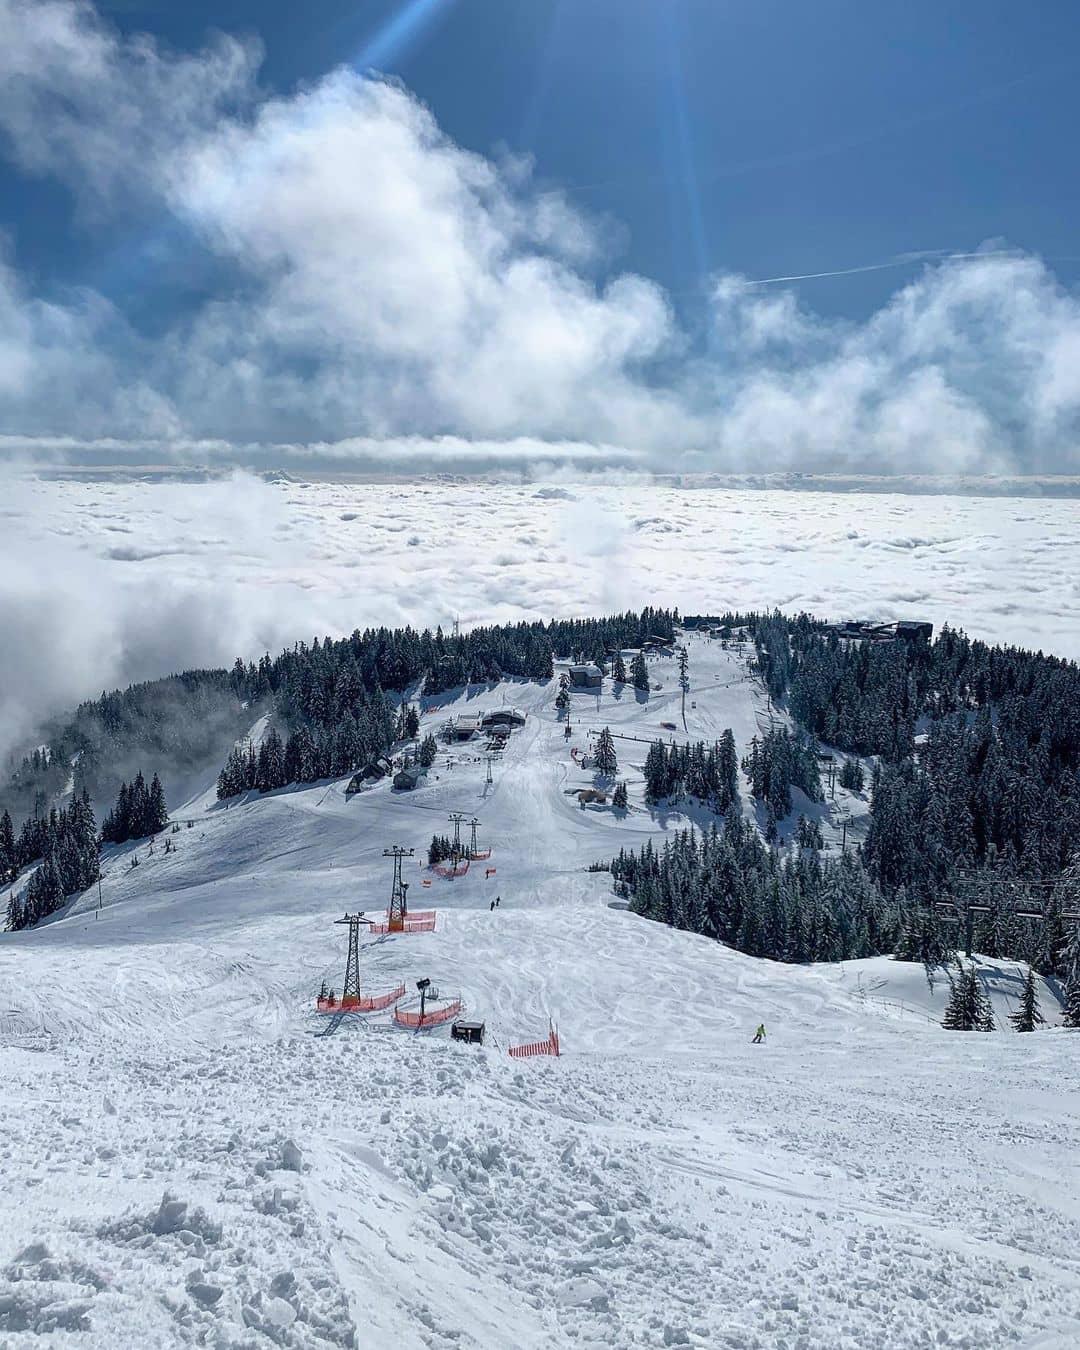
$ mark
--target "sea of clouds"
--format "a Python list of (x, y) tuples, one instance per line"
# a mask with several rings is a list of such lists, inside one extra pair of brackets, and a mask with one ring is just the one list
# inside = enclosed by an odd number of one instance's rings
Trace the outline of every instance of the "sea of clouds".
[(677, 605), (685, 612), (778, 607), (830, 617), (921, 618), (962, 627), (972, 635), (1080, 658), (1080, 507), (1075, 500), (682, 488), (646, 481), (519, 484), (475, 481), (271, 482), (243, 473), (208, 482), (0, 479), (0, 631), (4, 639), (4, 670), (0, 688), (0, 753), (21, 743), (42, 717), (107, 687), (199, 665), (222, 665), (326, 634), (339, 636), (368, 625), (452, 626), (615, 611), (650, 604)]

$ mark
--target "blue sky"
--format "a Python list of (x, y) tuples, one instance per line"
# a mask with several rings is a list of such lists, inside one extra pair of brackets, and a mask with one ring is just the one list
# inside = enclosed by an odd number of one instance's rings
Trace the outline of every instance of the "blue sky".
[[(74, 307), (91, 353), (80, 379), (106, 357), (126, 412), (96, 416), (93, 434), (129, 436), (144, 408), (149, 436), (269, 440), (257, 419), (200, 416), (186, 407), (173, 351), (197, 319), (205, 342), (209, 317), (280, 286), (283, 271), (304, 282), (289, 288), (290, 318), (312, 302), (318, 265), (297, 240), (323, 227), (323, 217), (268, 245), (234, 192), (229, 220), (189, 191), (213, 143), (215, 171), (228, 179), (238, 136), (275, 166), (289, 130), (271, 148), (250, 130), (272, 107), (299, 118), (311, 92), (332, 89), (335, 68), (394, 75), (456, 153), (474, 152), (513, 200), (560, 201), (557, 245), (530, 226), (478, 271), (503, 286), (506, 263), (552, 249), (566, 264), (559, 286), (596, 288), (603, 332), (575, 381), (617, 380), (607, 405), (575, 421), (576, 386), (557, 410), (526, 417), (530, 394), (498, 416), (464, 409), (460, 386), (482, 374), (446, 366), (440, 339), (423, 353), (425, 380), (456, 387), (425, 413), (387, 394), (405, 375), (393, 341), (362, 352), (387, 408), (360, 415), (360, 396), (306, 419), (294, 387), (279, 423), (291, 439), (453, 435), (626, 442), (630, 428), (650, 453), (666, 439), (732, 445), (737, 437), (772, 451), (821, 404), (822, 385), (850, 388), (833, 366), (873, 367), (921, 401), (940, 394), (944, 440), (978, 444), (971, 457), (950, 448), (951, 462), (1037, 468), (1073, 465), (1077, 411), (1060, 373), (1072, 355), (1080, 197), (1072, 128), (1080, 124), (1076, 5), (913, 0), (899, 7), (835, 0), (805, 3), (658, 0), (317, 0), (305, 7), (243, 0), (183, 4), (118, 0), (92, 8), (65, 0), (0, 0), (26, 42), (0, 106), (8, 156), (0, 162), (0, 228), (39, 370), (44, 302)], [(255, 360), (277, 391), (327, 364), (327, 351), (280, 345), (282, 326), (259, 299), (258, 320), (277, 346)], [(840, 462), (849, 467), (859, 437), (888, 454), (877, 425), (893, 386), (877, 385), (840, 412)], [(0, 401), (0, 435), (63, 434), (63, 417), (43, 415)], [(212, 69), (216, 30), (240, 38), (250, 70), (228, 78)], [(362, 201), (342, 200), (333, 249), (365, 233)], [(357, 175), (372, 196), (384, 189), (354, 145), (335, 182)], [(186, 105), (186, 91), (204, 77), (221, 101), (212, 117)], [(278, 223), (288, 193), (313, 190), (284, 175), (261, 207)], [(166, 78), (139, 80), (146, 33)], [(902, 328), (918, 308), (924, 350), (912, 357)], [(1002, 392), (1038, 409), (1018, 432)], [(1033, 376), (1031, 352), (1041, 345), (1035, 309), (1044, 317), (1048, 358)], [(817, 462), (825, 437), (788, 454), (789, 464)], [(756, 288), (747, 282), (819, 272), (845, 273)], [(994, 332), (1003, 298), (1011, 307), (1007, 345)], [(485, 225), (504, 229), (505, 207), (483, 203)], [(927, 426), (909, 443), (931, 464)], [(928, 338), (926, 317), (945, 308), (951, 316)], [(337, 189), (329, 171), (318, 184), (332, 210)], [(351, 111), (354, 132), (384, 114)], [(414, 221), (419, 236), (442, 226), (428, 214)], [(944, 255), (985, 251), (970, 268)], [(634, 284), (611, 300), (604, 288), (626, 277)], [(963, 314), (964, 341), (941, 350)], [(577, 320), (553, 342), (564, 346), (582, 330)], [(469, 194), (477, 193), (466, 158), (459, 160)], [(399, 106), (388, 118), (397, 127), (414, 114)], [(454, 227), (476, 230), (471, 205)], [(70, 25), (60, 40), (50, 22), (58, 14)], [(80, 50), (107, 52), (100, 70)]]
[[(1074, 4), (956, 3), (928, 0), (885, 6), (858, 0), (822, 0), (812, 5), (774, 0), (377, 0), (318, 0), (305, 6), (244, 0), (179, 5), (133, 1), (99, 6), (123, 30), (153, 32), (175, 47), (196, 48), (212, 27), (257, 34), (265, 47), (264, 81), (283, 91), (340, 63), (372, 60), (403, 79), (434, 111), (444, 129), (461, 144), (487, 154), (506, 147), (535, 156), (536, 176), (561, 186), (586, 209), (608, 213), (624, 227), (618, 263), (656, 278), (692, 305), (706, 272), (722, 266), (756, 278), (855, 267), (920, 249), (971, 249), (992, 238), (1056, 259), (1060, 277), (1080, 277), (1080, 174), (1076, 173), (1074, 128), (1080, 124), (1080, 10)], [(39, 274), (92, 278), (113, 228), (73, 224), (67, 195), (49, 184), (30, 185), (5, 165), (0, 181), (5, 221), (21, 255)], [(857, 315), (879, 305), (903, 274), (888, 271), (803, 282), (801, 289), (815, 308)]]

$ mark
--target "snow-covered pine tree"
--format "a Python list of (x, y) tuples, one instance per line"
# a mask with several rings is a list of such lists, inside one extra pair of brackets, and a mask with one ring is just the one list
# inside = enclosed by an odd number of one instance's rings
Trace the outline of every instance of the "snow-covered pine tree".
[(991, 1001), (982, 986), (974, 969), (972, 967), (971, 978), (974, 990), (974, 999), (976, 1011), (975, 1028), (981, 1032), (993, 1032), (996, 1028)]
[(626, 810), (628, 805), (627, 785), (625, 781), (620, 781), (615, 787), (612, 800), (613, 806), (616, 810)]
[(646, 756), (644, 771), (647, 798), (651, 801), (657, 801), (668, 795), (669, 787), (667, 772), (667, 755), (663, 741), (657, 740), (651, 744)]
[(612, 676), (615, 683), (625, 684), (627, 681), (627, 674), (625, 665), (621, 651), (618, 651), (614, 659)]
[(165, 794), (159, 775), (155, 772), (152, 779), (148, 795), (146, 829), (147, 834), (156, 833), (165, 828), (168, 822), (168, 810)]
[(950, 993), (942, 1023), (944, 1029), (959, 1031), (970, 1031), (974, 1029), (974, 1012), (971, 1002), (971, 984), (968, 973), (958, 961), (958, 969), (956, 977), (950, 980)]
[(1034, 971), (1029, 968), (1018, 1007), (1010, 1016), (1010, 1021), (1017, 1032), (1032, 1032), (1045, 1021), (1039, 1009)]
[(638, 650), (633, 657), (630, 674), (634, 688), (640, 691), (649, 692), (649, 677), (645, 658), (642, 651)]
[(1080, 971), (1066, 983), (1062, 1025), (1067, 1028), (1080, 1030)]
[(958, 960), (958, 973), (952, 981), (950, 995), (942, 1025), (951, 1030), (993, 1032), (995, 1027), (991, 1002), (983, 989), (974, 964), (965, 968)]
[(17, 869), (14, 834), (12, 822), (9, 812), (5, 809), (0, 817), (0, 882), (7, 882), (14, 878)]
[(613, 777), (618, 768), (617, 757), (613, 738), (609, 727), (604, 727), (597, 739), (594, 757), (597, 769), (600, 775), (604, 777)]
[(850, 791), (861, 792), (865, 785), (865, 773), (859, 760), (854, 758), (845, 758), (839, 773), (839, 780), (840, 786)]

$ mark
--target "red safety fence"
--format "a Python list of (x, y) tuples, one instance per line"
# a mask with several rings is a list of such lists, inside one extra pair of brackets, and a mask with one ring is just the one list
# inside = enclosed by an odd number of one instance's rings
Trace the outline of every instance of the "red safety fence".
[(414, 1012), (397, 1008), (394, 1012), (394, 1019), (397, 1024), (404, 1027), (417, 1028), (444, 1023), (459, 1014), (464, 1006), (459, 998), (446, 1005), (433, 1010), (427, 1010), (422, 1014), (418, 1011)]
[(490, 876), (496, 874), (497, 870), (494, 866), (489, 868), (485, 869), (485, 878)]
[(546, 1055), (558, 1057), (560, 1054), (559, 1035), (557, 1028), (551, 1027), (548, 1038), (542, 1041), (518, 1046), (509, 1047), (509, 1053), (511, 1057), (519, 1058)]
[(488, 849), (471, 853), (469, 858), (473, 861), (480, 861), (489, 859), (491, 856), (491, 850), (489, 847)]
[(418, 918), (412, 915), (408, 915), (399, 926), (392, 927), (389, 921), (383, 922), (374, 922), (368, 921), (368, 932), (373, 935), (383, 935), (395, 932), (411, 933), (435, 931), (436, 925), (436, 912), (430, 911), (430, 917)]
[(351, 1013), (370, 1012), (385, 1009), (403, 997), (405, 993), (405, 987), (403, 983), (392, 991), (376, 995), (336, 999), (328, 997), (317, 998), (317, 1012), (322, 1013)]
[(432, 866), (432, 870), (444, 878), (452, 878), (464, 875), (468, 872), (469, 866), (469, 860), (467, 859), (453, 867), (447, 868), (437, 864)]

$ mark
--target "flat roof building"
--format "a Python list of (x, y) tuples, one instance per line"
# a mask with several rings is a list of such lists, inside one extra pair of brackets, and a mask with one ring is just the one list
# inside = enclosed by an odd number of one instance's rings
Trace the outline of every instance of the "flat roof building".
[(467, 714), (456, 717), (451, 730), (453, 737), (458, 740), (468, 740), (481, 731), (482, 720), (480, 714)]
[(603, 675), (601, 670), (596, 664), (574, 664), (568, 668), (568, 672), (571, 686), (575, 688), (598, 688), (602, 686)]

